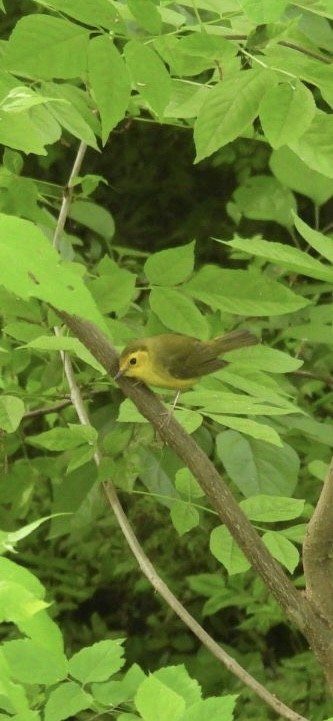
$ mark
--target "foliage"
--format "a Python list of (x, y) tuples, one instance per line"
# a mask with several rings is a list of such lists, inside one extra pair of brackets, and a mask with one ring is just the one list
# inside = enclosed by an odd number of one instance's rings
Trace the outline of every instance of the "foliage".
[[(225, 473), (236, 498), (272, 554), (302, 588), (300, 546), (325, 476), (332, 443), (332, 250), (333, 142), (332, 95), (333, 14), (329, 0), (295, 2), (284, 0), (197, 0), (175, 3), (168, 0), (43, 0), (6, 8), (0, 75), (0, 141), (4, 148), (0, 173), (0, 296), (2, 314), (0, 419), (3, 472), (0, 482), (1, 553), (10, 555), (19, 541), (18, 563), (1, 557), (2, 614), (1, 687), (2, 717), (20, 720), (86, 718), (111, 712), (118, 721), (221, 718), (271, 719), (272, 712), (246, 691), (233, 709), (241, 687), (164, 609), (138, 571), (114, 520), (106, 512), (99, 484), (111, 476), (146, 551), (191, 611), (220, 643), (227, 644), (242, 665), (298, 712), (320, 721), (333, 713), (319, 668), (299, 633), (291, 628), (223, 524), (216, 517), (198, 483), (169, 448), (161, 448), (150, 427), (81, 342), (63, 328), (54, 336), (55, 308), (93, 321), (121, 349), (130, 339), (172, 330), (206, 339), (244, 324), (264, 340), (261, 345), (229, 353), (230, 364), (182, 395), (176, 417)], [(69, 398), (59, 352), (71, 353), (77, 382), (89, 411), (90, 424), (81, 426)], [(73, 193), (66, 230), (60, 229), (60, 256), (51, 245), (63, 198)], [(88, 148), (83, 167), (67, 185), (79, 142)], [(127, 635), (126, 671), (119, 639)], [(104, 454), (98, 472), (93, 461), (97, 448)], [(43, 522), (51, 517), (47, 536)]]

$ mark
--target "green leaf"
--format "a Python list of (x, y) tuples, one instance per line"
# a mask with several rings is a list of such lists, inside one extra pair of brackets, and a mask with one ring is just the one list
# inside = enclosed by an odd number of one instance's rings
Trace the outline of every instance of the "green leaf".
[[(2, 650), (0, 652), (0, 672), (1, 684), (0, 688), (1, 692), (1, 706), (3, 710), (8, 710), (11, 715), (3, 714), (1, 712), (0, 718), (6, 720), (17, 721), (40, 721), (39, 715), (32, 717), (29, 708), (29, 704), (26, 691), (21, 684), (16, 684), (13, 680)], [(14, 717), (14, 712), (16, 712)]]
[(262, 540), (274, 558), (287, 568), (290, 573), (293, 573), (299, 562), (299, 553), (296, 547), (286, 538), (280, 533), (272, 531), (268, 531), (263, 535)]
[[(189, 295), (211, 307), (215, 310), (220, 310), (234, 314), (256, 316), (273, 316), (293, 312), (308, 305), (309, 301), (297, 295), (270, 277), (266, 277), (263, 272), (255, 271), (231, 270), (223, 269), (213, 266), (204, 266), (187, 284), (183, 286), (183, 290)], [(247, 252), (251, 252), (249, 246)]]
[(45, 721), (60, 721), (72, 717), (76, 717), (82, 711), (93, 706), (93, 699), (91, 695), (87, 693), (76, 683), (69, 681), (59, 685), (58, 687), (51, 691), (45, 705)]
[(200, 498), (204, 496), (205, 494), (201, 487), (193, 476), (189, 469), (186, 467), (179, 469), (176, 473), (175, 482), (175, 486), (178, 492), (183, 495), (189, 499)]
[(99, 307), (103, 313), (116, 313), (123, 315), (128, 309), (136, 293), (135, 286), (136, 280), (136, 276), (126, 269), (118, 266), (115, 262), (110, 259), (108, 265), (109, 267), (98, 277), (92, 280), (89, 284), (89, 288)]
[(314, 278), (332, 283), (333, 281), (333, 270), (308, 254), (296, 248), (281, 243), (268, 241), (258, 238), (252, 238), (250, 246), (247, 238), (246, 240), (236, 236), (232, 241), (220, 241), (235, 249), (240, 250), (265, 259), (275, 264), (279, 265), (297, 273)]
[(41, 518), (35, 521), (25, 525), (19, 529), (13, 532), (5, 531), (1, 532), (0, 543), (6, 551), (10, 546), (12, 548), (15, 544), (35, 531), (41, 525), (47, 521), (57, 516), (63, 515), (65, 514), (52, 514), (52, 515)]
[(105, 375), (105, 370), (94, 357), (77, 338), (74, 338), (66, 336), (38, 336), (25, 345), (26, 347), (53, 352), (63, 350), (72, 353), (99, 372)]
[(57, 78), (63, 79), (80, 77), (86, 70), (86, 55), (89, 38), (87, 30), (79, 25), (65, 20), (44, 14), (33, 14), (19, 19), (9, 39), (6, 49), (4, 60), (6, 68), (10, 71), (35, 77), (48, 79)]
[(85, 647), (77, 653), (73, 655), (69, 662), (70, 675), (85, 685), (92, 682), (104, 681), (119, 671), (125, 663), (124, 654), (124, 650), (122, 646), (124, 639), (119, 639), (115, 640), (106, 640), (98, 642), (89, 647)]
[(224, 565), (230, 575), (246, 572), (251, 566), (247, 559), (236, 543), (228, 530), (225, 526), (221, 525), (213, 529), (210, 536), (210, 550), (212, 554), (218, 561)]
[(194, 257), (195, 243), (192, 242), (185, 245), (160, 251), (149, 256), (144, 266), (144, 271), (147, 278), (150, 283), (156, 285), (165, 286), (176, 285), (183, 282), (191, 275), (194, 265)]
[(188, 502), (181, 501), (175, 500), (172, 505), (171, 510), (171, 518), (173, 525), (181, 537), (183, 535), (199, 524), (199, 514), (196, 508)]
[(125, 399), (121, 404), (119, 409), (119, 413), (117, 419), (118, 422), (123, 423), (148, 423), (147, 419), (142, 416), (134, 404), (129, 399)]
[(165, 110), (165, 116), (168, 118), (193, 118), (197, 116), (201, 108), (206, 101), (210, 91), (208, 87), (204, 85), (198, 84), (181, 79), (173, 78), (172, 80), (170, 100)]
[(209, 417), (219, 424), (237, 431), (241, 433), (277, 446), (280, 447), (283, 445), (280, 437), (275, 429), (263, 423), (259, 423), (247, 418), (241, 418), (228, 415), (215, 415), (210, 413)]
[(102, 136), (103, 144), (105, 144), (112, 129), (124, 118), (129, 102), (131, 90), (128, 72), (125, 64), (119, 52), (109, 37), (103, 36), (99, 36), (92, 39), (89, 44), (88, 55), (88, 68), (89, 78), (99, 112), (101, 117), (102, 129)]
[(288, 3), (288, 0), (276, 0), (272, 3), (261, 0), (239, 0), (239, 3), (244, 12), (252, 22), (259, 24), (273, 23), (280, 19)]
[(127, 4), (132, 14), (139, 24), (149, 33), (153, 35), (159, 34), (161, 30), (161, 16), (155, 4), (150, 0), (127, 0)]
[(273, 148), (278, 148), (293, 142), (305, 132), (309, 128), (314, 117), (316, 107), (313, 95), (304, 84), (299, 82), (294, 88), (291, 83), (282, 83), (267, 90), (260, 104), (259, 114), (263, 129), (266, 136)]
[(157, 54), (149, 47), (135, 40), (131, 40), (125, 45), (124, 54), (128, 69), (136, 90), (148, 104), (156, 115), (161, 118), (169, 101), (171, 88), (171, 83), (170, 78), (165, 66)]
[(274, 76), (271, 71), (251, 70), (241, 72), (218, 83), (210, 92), (199, 113), (194, 129), (194, 138), (197, 152), (196, 162), (200, 161), (236, 138), (251, 124), (258, 114), (259, 106), (264, 92), (274, 81)]
[(286, 392), (276, 381), (266, 374), (261, 371), (248, 367), (247, 362), (247, 355), (245, 351), (243, 357), (243, 361), (229, 364), (227, 367), (218, 372), (217, 376), (223, 384), (231, 385), (231, 387), (245, 392), (252, 396), (289, 409), (291, 412), (295, 412), (295, 404), (286, 398)]
[(262, 494), (261, 495), (253, 496), (241, 502), (240, 506), (245, 514), (250, 520), (260, 522), (275, 522), (291, 520), (303, 514), (305, 502), (304, 500), (278, 496), (269, 496)]
[(227, 392), (211, 390), (199, 390), (187, 391), (182, 395), (184, 403), (202, 408), (202, 412), (209, 416), (212, 413), (261, 415), (282, 415), (299, 410), (295, 408), (284, 408), (272, 405), (250, 397), (250, 396)]
[(96, 150), (98, 150), (98, 146), (96, 140), (95, 135), (91, 127), (92, 118), (89, 117), (89, 121), (83, 116), (81, 108), (77, 108), (73, 102), (68, 91), (68, 85), (59, 85), (55, 83), (44, 83), (41, 87), (41, 92), (46, 94), (49, 92), (53, 98), (57, 98), (59, 102), (50, 102), (48, 107), (49, 111), (58, 123), (74, 136)]
[[(33, 153), (46, 155), (45, 145), (56, 142), (61, 137), (61, 128), (49, 111), (48, 107), (42, 106), (36, 106), (27, 111), (13, 114), (6, 112), (0, 108), (0, 143), (22, 151), (26, 153)], [(2, 97), (6, 95), (18, 84), (10, 76), (3, 73), (0, 79), (0, 93)]]
[(270, 445), (260, 440), (245, 438), (235, 431), (231, 430), (219, 434), (216, 441), (217, 453), (232, 480), (246, 497), (261, 494), (288, 496), (293, 492), (297, 484), (299, 468), (299, 459), (293, 448), (286, 444), (281, 448)]
[(149, 298), (150, 307), (163, 324), (168, 328), (173, 331), (187, 335), (198, 337), (204, 339), (208, 339), (208, 327), (206, 319), (200, 312), (192, 300), (183, 294), (181, 290), (170, 288), (162, 288), (156, 287), (151, 290)]
[(181, 695), (175, 692), (153, 675), (151, 675), (143, 681), (139, 688), (135, 697), (135, 705), (141, 716), (144, 721), (171, 721), (182, 721), (185, 710), (185, 702)]
[(233, 721), (234, 717), (234, 710), (238, 695), (228, 695), (220, 697), (212, 697), (201, 700), (197, 702), (187, 709), (182, 720), (183, 721), (222, 721)]
[(22, 566), (21, 566), (7, 558), (1, 557), (0, 560), (0, 575), (3, 582), (14, 582), (19, 585), (20, 585), (37, 597), (43, 599), (45, 595), (45, 589), (36, 576)]
[(30, 444), (35, 446), (45, 448), (52, 451), (61, 451), (75, 448), (80, 445), (87, 443), (94, 446), (97, 439), (97, 432), (94, 427), (89, 425), (72, 424), (67, 428), (63, 428), (57, 427), (34, 436), (29, 437), (27, 440)]
[(302, 237), (306, 240), (308, 244), (318, 252), (317, 253), (333, 263), (333, 257), (332, 238), (326, 236), (318, 231), (314, 230), (295, 214), (294, 215), (294, 223), (296, 228)]
[(292, 213), (297, 208), (295, 199), (293, 193), (287, 188), (283, 186), (274, 178), (269, 176), (258, 175), (248, 179), (244, 185), (240, 185), (234, 193), (233, 198), (241, 214), (250, 219), (259, 220), (269, 220), (277, 222), (284, 226), (289, 227), (293, 224), (293, 217)]
[(145, 678), (145, 674), (137, 664), (133, 664), (125, 674), (120, 681), (111, 680), (104, 683), (93, 683), (91, 686), (91, 690), (93, 695), (96, 700), (104, 705), (111, 706), (119, 706), (125, 702), (125, 701), (132, 700), (139, 686)]
[(180, 664), (176, 666), (170, 666), (161, 668), (154, 672), (154, 677), (163, 683), (171, 689), (182, 696), (185, 701), (187, 706), (190, 706), (201, 699), (201, 689), (197, 681), (190, 677), (187, 670), (183, 664)]
[[(26, 299), (32, 296), (40, 299), (60, 309), (78, 315), (94, 322), (105, 331), (105, 324), (81, 278), (75, 270), (75, 265), (72, 270), (69, 264), (61, 263), (58, 254), (40, 230), (28, 221), (5, 215), (0, 213), (0, 282), (5, 288), (21, 298)], [(17, 257), (21, 259), (17, 264)]]
[(330, 178), (333, 178), (333, 116), (317, 110), (316, 114), (309, 128), (303, 135), (293, 142), (289, 146), (293, 152), (300, 157), (302, 161), (306, 163), (308, 167)]
[(92, 230), (103, 238), (109, 240), (113, 237), (115, 230), (115, 224), (112, 216), (108, 210), (90, 201), (84, 200), (77, 200), (72, 203), (69, 213), (69, 217)]
[[(303, 361), (279, 350), (263, 345), (257, 345), (246, 348), (246, 365), (248, 368), (265, 371), (272, 373), (290, 373), (298, 369), (303, 365)], [(228, 361), (237, 362), (235, 363), (242, 362), (241, 358), (243, 349), (231, 351), (228, 355)]]
[(306, 196), (313, 200), (313, 202), (320, 206), (324, 204), (333, 194), (333, 180), (328, 178), (312, 169), (297, 155), (289, 148), (285, 146), (280, 148), (272, 153), (270, 160), (270, 167), (275, 176), (280, 182), (293, 190)]
[[(59, 629), (44, 610), (49, 605), (35, 595), (35, 591), (28, 590), (28, 586), (33, 587), (37, 580), (29, 572), (4, 558), (0, 558), (0, 564), (2, 584), (0, 588), (0, 597), (1, 620), (7, 622), (12, 622), (17, 625), (21, 632), (29, 636), (38, 644), (46, 648), (63, 648), (63, 640)], [(38, 596), (42, 595), (37, 587)]]
[(74, 18), (80, 22), (95, 27), (104, 27), (110, 29), (114, 27), (114, 23), (119, 17), (116, 9), (114, 9), (108, 0), (86, 0), (83, 4), (81, 0), (38, 0), (38, 4), (50, 9), (50, 7)]
[(35, 643), (30, 639), (20, 639), (3, 643), (3, 652), (9, 667), (10, 671), (14, 678), (24, 683), (31, 684), (44, 684), (48, 686), (57, 683), (65, 678), (68, 673), (68, 663), (64, 654), (57, 648), (52, 649), (43, 647)]
[(16, 431), (25, 412), (25, 407), (23, 401), (15, 396), (7, 395), (2, 395), (0, 398), (0, 429), (8, 433), (12, 433)]

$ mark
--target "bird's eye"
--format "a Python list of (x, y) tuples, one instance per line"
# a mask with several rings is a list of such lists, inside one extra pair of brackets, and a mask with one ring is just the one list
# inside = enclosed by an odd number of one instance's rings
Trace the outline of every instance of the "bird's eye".
[(129, 362), (132, 366), (136, 365), (137, 361), (137, 358), (133, 357), (132, 357)]

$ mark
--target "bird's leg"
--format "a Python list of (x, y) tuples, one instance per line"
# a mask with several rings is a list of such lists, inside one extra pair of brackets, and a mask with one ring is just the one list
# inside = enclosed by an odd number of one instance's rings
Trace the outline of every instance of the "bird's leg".
[(178, 390), (174, 399), (171, 409), (171, 415), (175, 409), (179, 398), (181, 394), (181, 390)]
[(164, 425), (168, 425), (176, 407), (177, 402), (181, 394), (181, 390), (178, 390), (175, 397), (173, 402), (170, 408), (161, 414), (164, 416)]

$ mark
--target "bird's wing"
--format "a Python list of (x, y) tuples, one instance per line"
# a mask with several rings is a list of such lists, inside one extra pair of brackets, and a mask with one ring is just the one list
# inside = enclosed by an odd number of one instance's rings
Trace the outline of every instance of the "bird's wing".
[(183, 336), (180, 340), (176, 335), (169, 344), (167, 356), (163, 355), (163, 362), (161, 358), (158, 362), (162, 363), (167, 372), (175, 378), (184, 379), (196, 378), (223, 368), (227, 363), (216, 356), (216, 349), (209, 345), (194, 338), (189, 337), (185, 346)]

